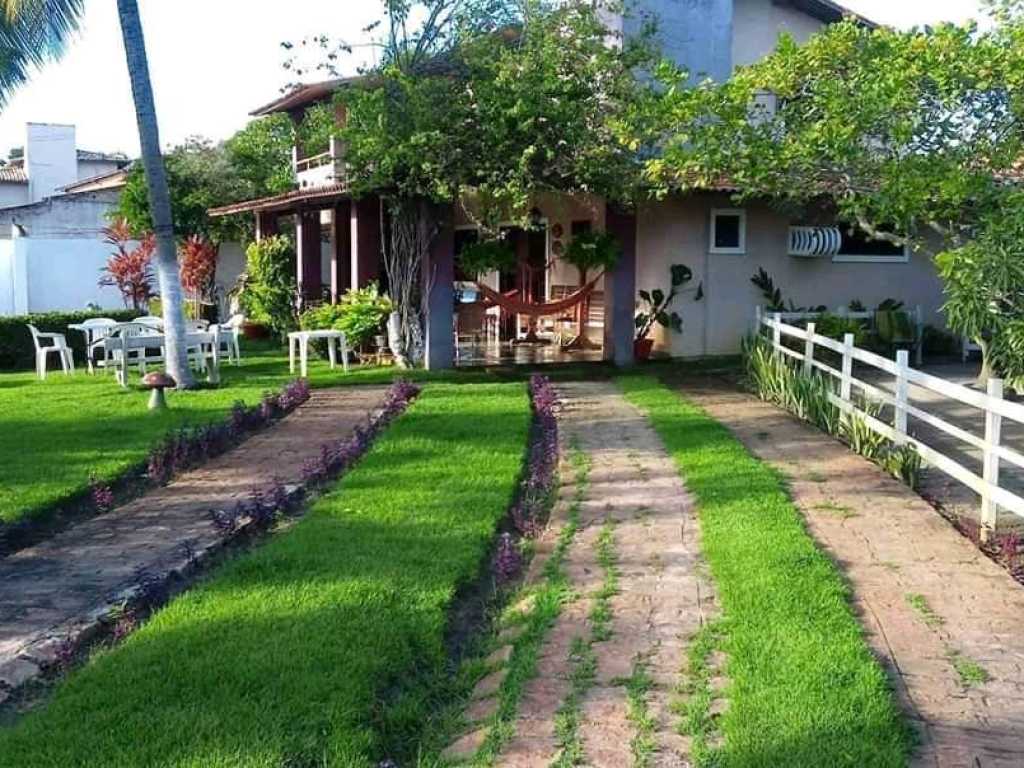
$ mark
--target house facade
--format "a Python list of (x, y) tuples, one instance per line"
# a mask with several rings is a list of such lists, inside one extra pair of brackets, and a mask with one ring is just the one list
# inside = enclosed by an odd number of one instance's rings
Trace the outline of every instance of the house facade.
[[(841, 307), (856, 299), (870, 307), (890, 297), (921, 308), (925, 322), (940, 325), (941, 286), (928, 256), (868, 240), (819, 211), (795, 217), (764, 201), (735, 206), (729, 187), (687, 191), (622, 212), (601, 200), (543, 196), (534, 200), (536, 231), (508, 230), (509, 242), (527, 266), (516, 275), (457, 275), (456, 251), (474, 238), (470, 201), (464, 200), (442, 215), (444, 225), (431, 256), (427, 364), (439, 368), (453, 363), (457, 341), (467, 338), (513, 343), (539, 335), (555, 342), (583, 330), (581, 350), (600, 348), (603, 357), (624, 365), (633, 361), (634, 320), (639, 290), (668, 289), (671, 265), (686, 264), (694, 275), (673, 307), (683, 318), (683, 333), (655, 329), (655, 352), (679, 358), (738, 353), (762, 297), (750, 278), (763, 268), (787, 298), (799, 305)], [(384, 214), (379, 198), (351, 199), (346, 190), (343, 148), (333, 140), (327, 151), (310, 156), (296, 146), (293, 157), (297, 187), (289, 193), (213, 210), (214, 215), (254, 212), (258, 236), (279, 231), (284, 221), (295, 228), (299, 290), (305, 301), (336, 300), (347, 288), (385, 277), (380, 266)], [(771, 52), (783, 31), (801, 42), (847, 12), (829, 0), (640, 0), (629, 18), (607, 13), (607, 25), (627, 36), (648, 16), (655, 17), (662, 50), (696, 78), (727, 79), (736, 67), (754, 62)], [(580, 276), (559, 258), (574, 234), (589, 229), (610, 232), (623, 247), (623, 260), (599, 281), (584, 308), (536, 320), (477, 301), (456, 302), (456, 297), (473, 294), (472, 277), (497, 292), (513, 292), (534, 302), (556, 301), (580, 289)], [(303, 86), (253, 112), (257, 116), (283, 112), (298, 121), (311, 105), (328, 101), (351, 81), (335, 80)], [(762, 107), (772, 109), (768, 95)]]

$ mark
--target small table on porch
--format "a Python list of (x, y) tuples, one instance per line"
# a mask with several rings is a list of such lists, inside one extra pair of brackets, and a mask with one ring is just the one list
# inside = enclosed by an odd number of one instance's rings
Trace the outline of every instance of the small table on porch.
[(342, 363), (345, 374), (349, 372), (347, 339), (343, 332), (334, 330), (312, 330), (292, 332), (288, 334), (289, 348), (289, 369), (291, 373), (295, 373), (295, 365), (296, 351), (297, 349), (300, 361), (300, 372), (302, 377), (308, 377), (308, 347), (311, 340), (323, 339), (327, 341), (330, 366), (333, 370), (336, 365), (336, 346), (340, 343)]

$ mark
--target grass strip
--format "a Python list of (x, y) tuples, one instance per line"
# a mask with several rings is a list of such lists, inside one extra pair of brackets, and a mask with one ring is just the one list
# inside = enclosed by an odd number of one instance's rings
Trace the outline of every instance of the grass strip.
[(707, 765), (713, 762), (714, 753), (709, 741), (716, 727), (711, 717), (712, 692), (710, 662), (712, 655), (721, 642), (718, 623), (710, 623), (704, 625), (689, 641), (684, 678), (678, 691), (680, 695), (673, 708), (680, 716), (679, 731), (691, 738), (690, 754), (696, 765)]
[(575, 446), (571, 446), (568, 456), (574, 478), (574, 493), (566, 513), (566, 521), (559, 532), (555, 545), (542, 570), (542, 577), (537, 583), (524, 585), (518, 593), (509, 600), (509, 605), (515, 605), (524, 600), (532, 600), (532, 609), (512, 627), (521, 627), (508, 665), (506, 676), (499, 691), (499, 708), (491, 720), (487, 738), (473, 761), (474, 766), (482, 767), (493, 765), (501, 751), (514, 735), (514, 724), (518, 715), (519, 703), (527, 683), (536, 676), (538, 658), (546, 636), (560, 614), (563, 606), (577, 597), (564, 572), (564, 561), (580, 527), (580, 509), (589, 486), (590, 458)]
[(806, 531), (801, 516), (787, 496), (780, 475), (750, 455), (722, 425), (651, 377), (630, 374), (618, 380), (629, 401), (644, 409), (698, 501), (704, 553), (716, 582), (724, 614), (720, 624), (730, 686), (730, 705), (717, 724), (725, 739), (722, 748), (707, 756), (702, 763), (726, 766), (879, 766), (905, 766), (911, 743), (910, 733), (898, 711), (885, 674), (870, 652), (849, 603), (849, 592), (833, 563), (820, 551)]
[(597, 560), (604, 573), (603, 585), (593, 596), (594, 603), (589, 614), (590, 638), (575, 637), (570, 650), (570, 690), (556, 714), (554, 723), (556, 738), (561, 750), (552, 765), (558, 768), (565, 768), (581, 764), (585, 758), (584, 746), (579, 733), (580, 717), (583, 699), (596, 679), (597, 657), (593, 647), (595, 643), (607, 640), (613, 635), (611, 598), (618, 592), (618, 573), (614, 539), (614, 521), (608, 518), (602, 527), (597, 540)]
[(48, 705), (0, 732), (0, 762), (25, 768), (61, 768), (160, 766), (164, 768), (267, 768), (319, 766), (369, 766), (384, 758), (382, 743), (416, 742), (432, 702), (400, 684), (412, 674), (446, 664), (444, 637), (448, 608), (459, 586), (473, 578), (484, 561), (497, 524), (509, 506), (521, 469), (530, 419), (529, 402), (522, 384), (468, 385), (430, 384), (408, 411), (389, 428), (359, 464), (315, 504), (307, 516), (262, 547), (229, 562), (205, 582), (176, 599), (118, 647), (100, 653), (58, 686)]
[(626, 687), (627, 699), (627, 717), (634, 725), (636, 732), (631, 742), (634, 768), (650, 768), (657, 745), (654, 736), (656, 721), (648, 706), (648, 695), (653, 686), (653, 681), (648, 672), (646, 659), (635, 659), (631, 676), (620, 682)]

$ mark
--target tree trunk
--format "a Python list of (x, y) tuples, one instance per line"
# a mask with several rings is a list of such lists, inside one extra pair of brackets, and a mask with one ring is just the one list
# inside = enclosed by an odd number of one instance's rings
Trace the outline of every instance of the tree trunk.
[(982, 357), (982, 367), (976, 380), (976, 386), (981, 389), (987, 389), (989, 380), (996, 375), (992, 363), (989, 345), (984, 339), (979, 338), (974, 340), (981, 349)]
[(146, 176), (151, 216), (156, 243), (155, 261), (163, 312), (166, 368), (181, 389), (195, 387), (184, 342), (185, 328), (182, 291), (174, 237), (172, 212), (164, 164), (160, 149), (159, 134), (144, 38), (137, 0), (117, 0), (119, 16), (134, 100), (141, 147), (141, 157)]

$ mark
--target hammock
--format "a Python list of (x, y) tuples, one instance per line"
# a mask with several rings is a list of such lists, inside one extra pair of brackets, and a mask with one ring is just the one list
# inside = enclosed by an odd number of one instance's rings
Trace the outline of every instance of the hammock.
[(512, 314), (518, 314), (537, 317), (561, 314), (583, 302), (593, 291), (603, 274), (602, 273), (576, 291), (560, 300), (538, 304), (522, 302), (515, 298), (495, 291), (489, 287), (478, 282), (476, 284), (482, 295), (486, 300)]

